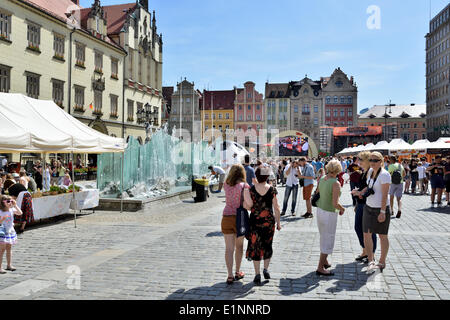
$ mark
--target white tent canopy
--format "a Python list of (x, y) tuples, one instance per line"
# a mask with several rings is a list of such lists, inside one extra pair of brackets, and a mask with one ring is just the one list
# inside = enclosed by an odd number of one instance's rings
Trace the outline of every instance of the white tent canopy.
[(370, 143), (366, 145), (361, 148), (361, 151), (369, 151), (370, 149), (370, 148), (374, 147), (374, 144), (372, 143)]
[(403, 150), (412, 150), (412, 146), (408, 143), (402, 139), (394, 139), (387, 145), (388, 150), (392, 151)]
[(426, 149), (430, 147), (431, 143), (428, 139), (423, 139), (425, 140), (418, 140), (411, 145), (411, 147), (413, 150), (422, 149)]
[(369, 151), (376, 151), (380, 150), (380, 151), (384, 150), (388, 150), (388, 145), (390, 144), (386, 141), (381, 141), (376, 144), (377, 145), (373, 145), (370, 147), (368, 147), (364, 150)]
[(450, 138), (446, 137), (441, 137), (443, 138), (439, 138), (437, 141), (430, 143), (427, 149), (450, 149)]
[(33, 99), (21, 94), (0, 93), (0, 152), (26, 152), (37, 153), (41, 152), (62, 153), (69, 153), (73, 152), (86, 153), (96, 153), (123, 152), (125, 148), (125, 144), (123, 138), (114, 138), (99, 132), (82, 123), (67, 113), (52, 101), (46, 101)]

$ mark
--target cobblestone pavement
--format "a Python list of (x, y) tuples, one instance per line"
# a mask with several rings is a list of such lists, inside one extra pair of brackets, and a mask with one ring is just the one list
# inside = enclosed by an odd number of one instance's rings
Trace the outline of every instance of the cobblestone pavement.
[[(402, 219), (392, 219), (390, 231), (390, 249), (385, 272), (368, 277), (364, 272), (366, 265), (355, 263), (354, 259), (361, 251), (357, 238), (353, 230), (354, 216), (347, 184), (342, 201), (348, 208), (344, 216), (339, 217), (334, 254), (329, 258), (335, 272), (334, 278), (320, 278), (315, 275), (319, 254), (319, 235), (315, 218), (306, 220), (298, 217), (306, 211), (299, 191), (299, 207), (297, 217), (283, 217), (282, 222), (283, 229), (275, 234), (274, 253), (270, 269), (272, 279), (257, 288), (252, 282), (254, 273), (252, 264), (244, 259), (242, 268), (246, 275), (245, 279), (227, 288), (225, 282), (227, 274), (224, 259), (224, 243), (220, 228), (221, 213), (224, 205), (224, 195), (210, 197), (207, 203), (195, 204), (190, 200), (151, 208), (135, 213), (97, 212), (80, 216), (75, 230), (73, 220), (67, 220), (32, 228), (19, 236), (18, 244), (13, 249), (13, 261), (18, 270), (0, 276), (0, 298), (21, 299), (253, 299), (450, 299), (450, 277), (448, 272), (450, 241), (450, 208), (431, 209), (428, 196), (405, 195)], [(279, 204), (285, 189), (280, 188)]]

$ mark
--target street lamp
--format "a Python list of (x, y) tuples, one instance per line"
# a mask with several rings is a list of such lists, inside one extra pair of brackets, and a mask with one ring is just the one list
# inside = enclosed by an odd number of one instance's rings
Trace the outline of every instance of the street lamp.
[(148, 103), (146, 103), (144, 107), (137, 110), (137, 115), (138, 123), (143, 123), (146, 131), (146, 138), (148, 138), (148, 135), (151, 128), (153, 124), (157, 122), (157, 121), (154, 116), (157, 115), (158, 111), (156, 110), (152, 111), (152, 106)]
[(390, 104), (385, 105), (385, 113), (383, 117), (385, 118), (385, 127), (384, 140), (387, 141), (387, 118), (390, 117), (387, 113), (387, 109), (389, 108), (389, 114), (392, 114), (392, 106), (395, 106), (395, 104), (391, 104), (391, 100), (389, 103)]

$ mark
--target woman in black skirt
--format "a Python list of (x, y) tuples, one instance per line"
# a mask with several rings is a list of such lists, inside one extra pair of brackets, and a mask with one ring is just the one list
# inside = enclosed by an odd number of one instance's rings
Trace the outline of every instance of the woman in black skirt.
[[(277, 230), (281, 230), (280, 219), (280, 210), (277, 199), (277, 190), (267, 183), (270, 172), (270, 168), (262, 168), (258, 167), (255, 173), (258, 183), (253, 186), (250, 190), (250, 195), (251, 199), (247, 199), (248, 195), (244, 194), (245, 202), (251, 207), (250, 224), (250, 231), (246, 258), (254, 263), (255, 273), (254, 284), (261, 284), (260, 265), (260, 261), (264, 259), (264, 269), (263, 273), (266, 280), (270, 279), (270, 275), (268, 271), (270, 260), (273, 254), (272, 245), (275, 229), (275, 222), (277, 225)], [(275, 217), (273, 212), (275, 208)]]

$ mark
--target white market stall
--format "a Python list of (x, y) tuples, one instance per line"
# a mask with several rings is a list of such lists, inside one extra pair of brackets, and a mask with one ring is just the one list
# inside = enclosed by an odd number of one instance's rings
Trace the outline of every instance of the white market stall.
[[(110, 137), (99, 132), (82, 123), (67, 113), (52, 101), (37, 100), (20, 94), (0, 93), (0, 153), (71, 153), (73, 162), (73, 153), (106, 153), (119, 152), (123, 154), (125, 147), (124, 139)], [(72, 202), (72, 208), (79, 210), (98, 204), (98, 191), (91, 190), (80, 194), (75, 193), (33, 199), (36, 219), (54, 216), (67, 212)]]

